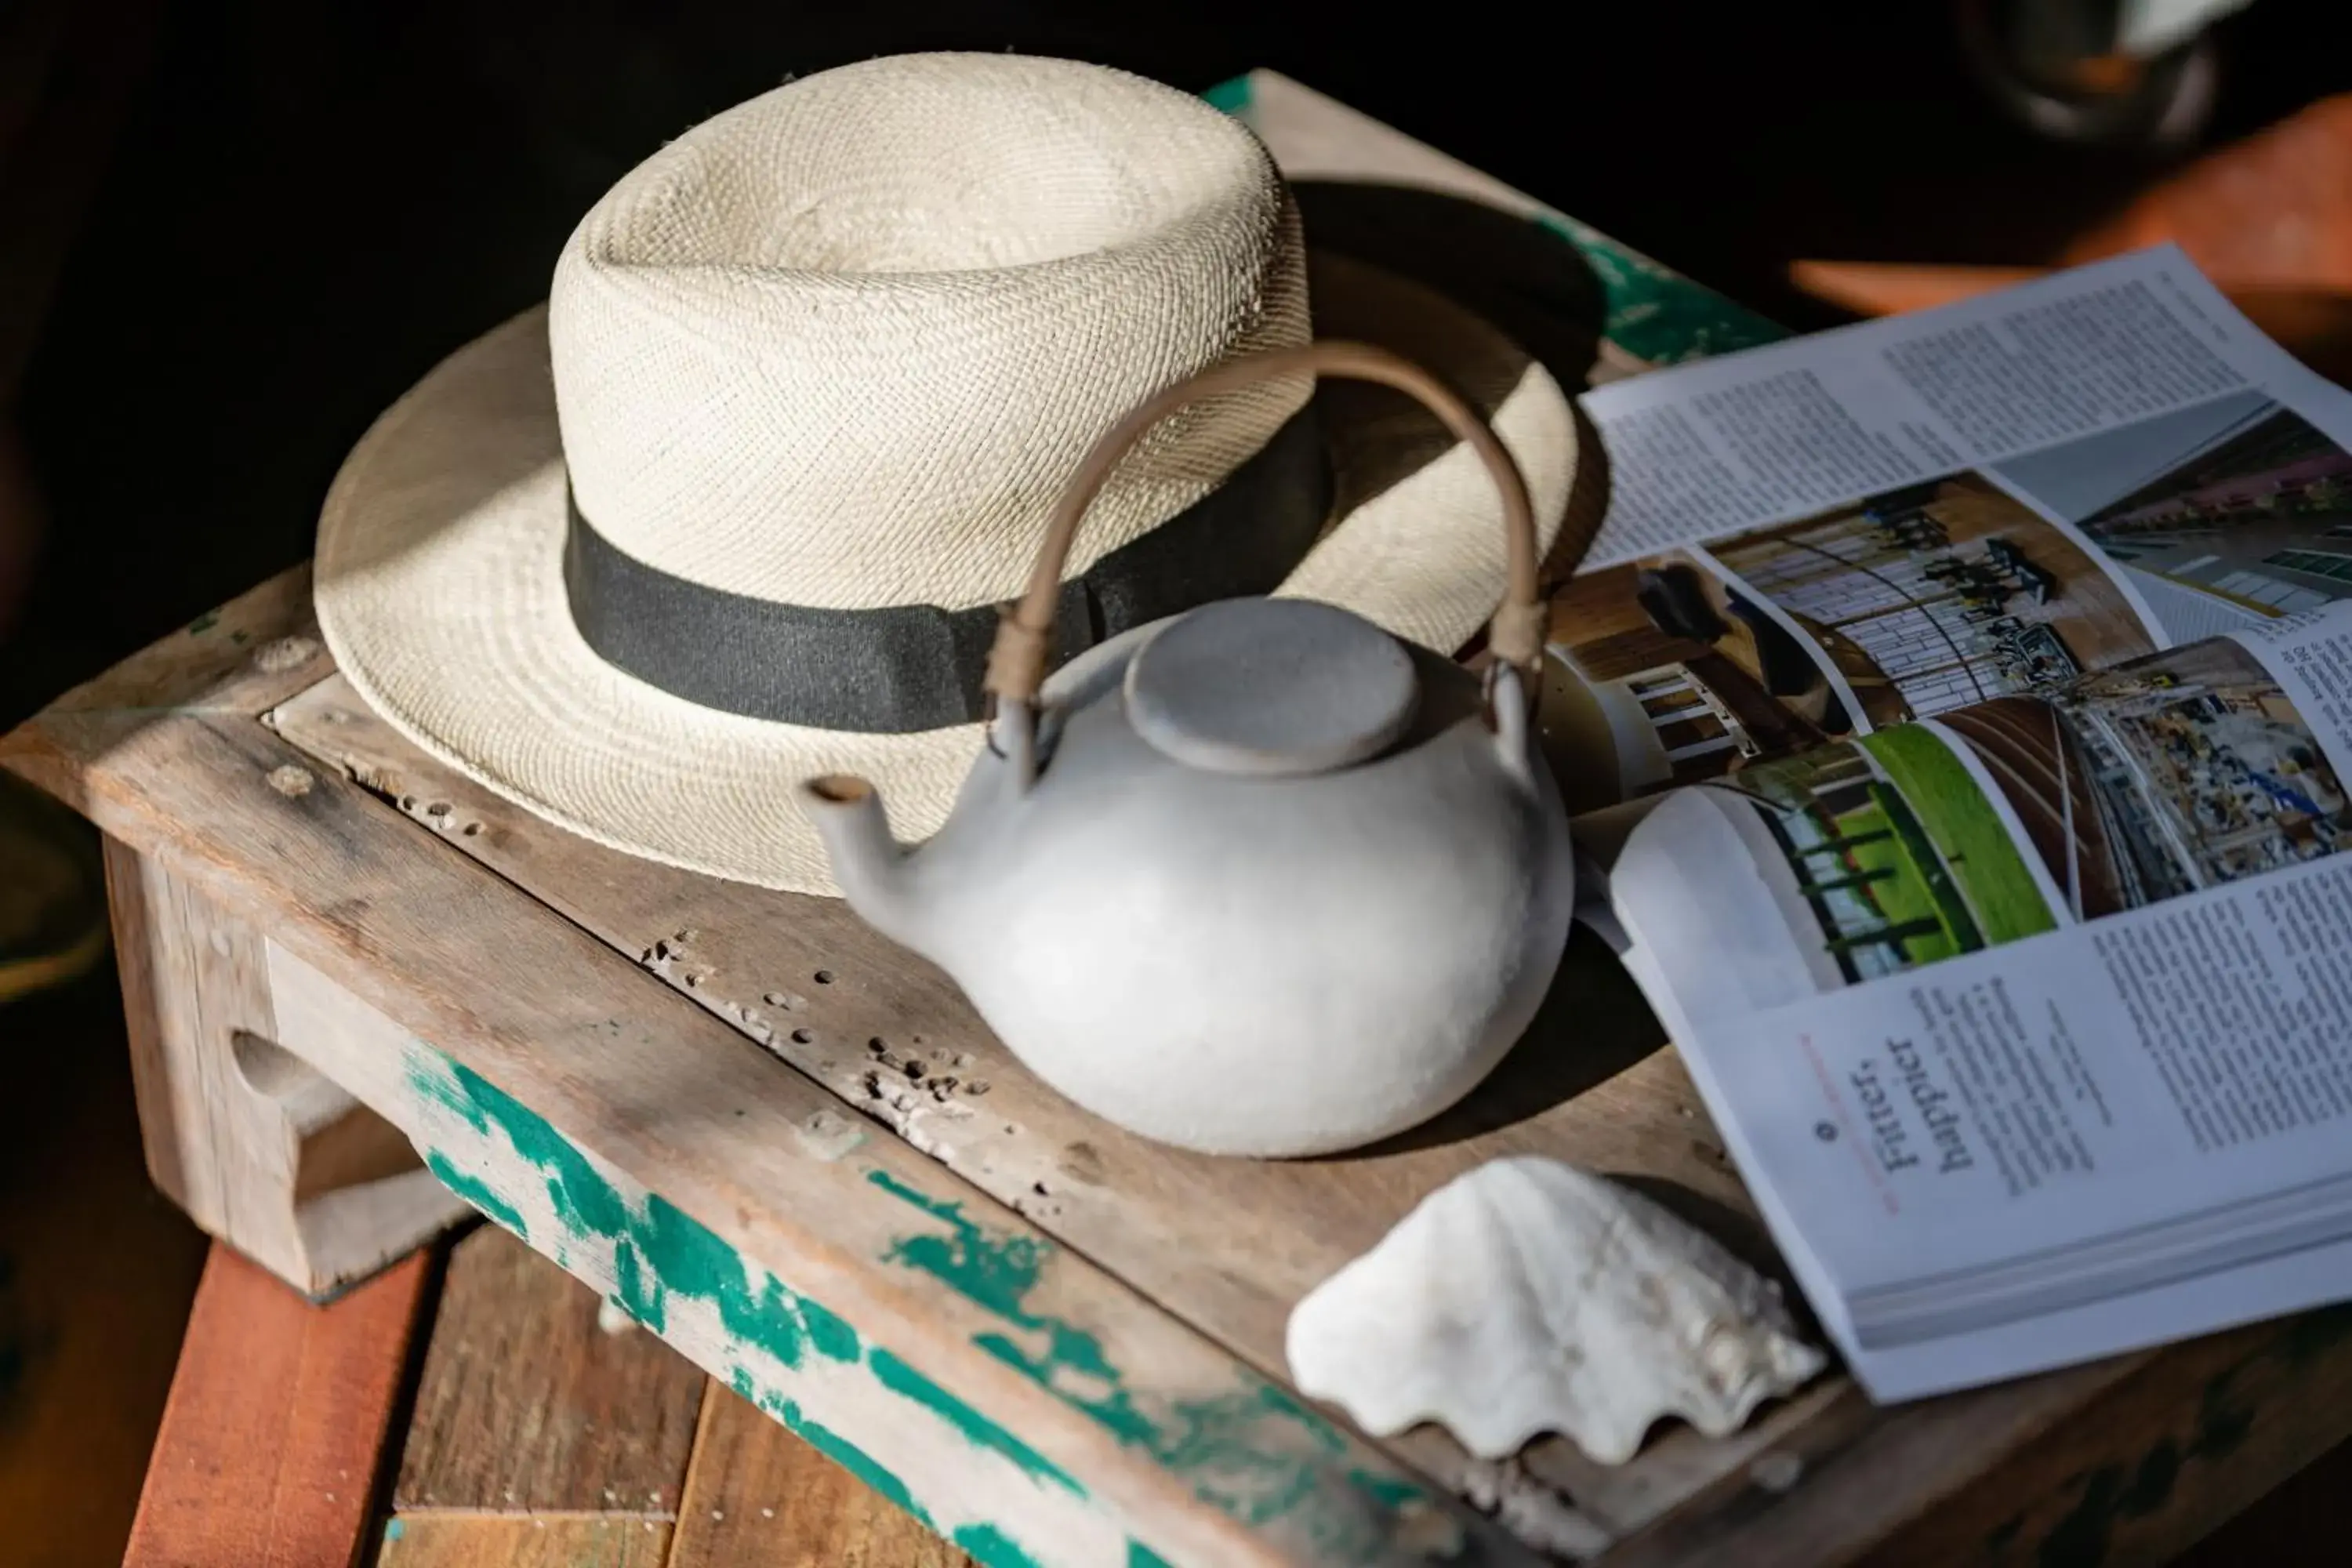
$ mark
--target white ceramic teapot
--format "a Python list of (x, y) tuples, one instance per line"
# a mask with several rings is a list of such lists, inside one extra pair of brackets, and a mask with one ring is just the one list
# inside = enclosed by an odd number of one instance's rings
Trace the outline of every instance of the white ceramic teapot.
[[(871, 926), (949, 971), (1004, 1043), (1044, 1080), (1089, 1110), (1147, 1137), (1210, 1153), (1306, 1155), (1360, 1145), (1416, 1124), (1458, 1100), (1492, 1069), (1528, 1024), (1552, 977), (1569, 927), (1574, 879), (1565, 815), (1528, 721), (1543, 626), (1532, 511), (1517, 467), (1471, 406), (1426, 373), (1381, 349), (1328, 342), (1227, 362), (1160, 395), (1108, 434), (1084, 462), (1054, 517), (1024, 597), (1001, 626), (985, 682), (994, 704), (991, 737), (939, 835), (914, 851), (895, 842), (871, 785), (837, 775), (799, 786), (849, 903)], [(1086, 508), (1128, 447), (1171, 411), (1194, 399), (1301, 371), (1381, 383), (1417, 397), (1478, 453), (1502, 493), (1508, 539), (1509, 590), (1491, 626), (1486, 679), (1348, 612), (1307, 600), (1223, 600), (1129, 631), (1080, 655), (1039, 689), (1063, 563)]]

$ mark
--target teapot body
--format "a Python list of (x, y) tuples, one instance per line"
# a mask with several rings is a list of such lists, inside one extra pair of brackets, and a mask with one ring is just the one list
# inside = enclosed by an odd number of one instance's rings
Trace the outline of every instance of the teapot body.
[(1527, 740), (1488, 727), (1477, 678), (1433, 654), (1411, 649), (1421, 696), (1407, 731), (1371, 759), (1301, 777), (1209, 772), (1170, 758), (1133, 724), (1121, 677), (1164, 621), (1107, 642), (1059, 673), (1043, 691), (1036, 775), (1024, 783), (1016, 756), (984, 752), (944, 829), (905, 862), (919, 926), (900, 935), (950, 972), (1003, 1041), (1050, 1086), (1104, 1118), (1155, 1140), (1210, 1153), (1307, 1155), (1365, 1144), (1420, 1122), (1462, 1097), (1495, 1067), (1536, 1012), (1565, 943), (1574, 892), (1565, 816), (1540, 755)]
[[(868, 922), (944, 967), (1008, 1047), (1046, 1083), (1105, 1119), (1160, 1142), (1216, 1154), (1306, 1155), (1358, 1146), (1411, 1127), (1453, 1104), (1496, 1066), (1536, 1013), (1563, 951), (1572, 910), (1575, 875), (1562, 803), (1533, 737), (1528, 699), (1547, 622), (1532, 504), (1514, 460), (1471, 405), (1421, 368), (1363, 344), (1316, 343), (1213, 365), (1150, 397), (1099, 438), (1057, 504), (1023, 595), (1000, 624), (982, 681), (998, 718), (945, 826), (918, 851), (898, 846), (868, 784), (837, 776), (802, 784), (845, 897)], [(1089, 503), (1128, 449), (1186, 403), (1301, 372), (1374, 382), (1415, 397), (1486, 466), (1502, 505), (1505, 582), (1487, 636), (1491, 684), (1341, 608), (1294, 597), (1224, 599), (1112, 637), (1044, 680), (1071, 543)]]

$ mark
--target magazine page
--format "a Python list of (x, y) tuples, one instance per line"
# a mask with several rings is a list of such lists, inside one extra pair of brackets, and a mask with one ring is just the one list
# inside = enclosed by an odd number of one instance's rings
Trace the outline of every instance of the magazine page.
[(1607, 893), (1625, 958), (1665, 1019), (1806, 1293), (1874, 1395), (1894, 1399), (2008, 1376), (2352, 1295), (2352, 858), (2335, 858), (2352, 840), (2352, 603), (2152, 654), (2032, 697), (2010, 696), (1736, 771), (1626, 813), (1608, 814)]
[(1585, 570), (1556, 597), (1541, 721), (1597, 889), (1592, 911), (1662, 1012), (1801, 1283), (1868, 1388), (1886, 1399), (2002, 1377), (2352, 1294), (2352, 820), (2342, 781), (2352, 713), (2351, 400), (2264, 340), (2172, 247), (2160, 247), (1978, 300), (1608, 384), (1583, 398), (1611, 458), (1611, 508)]
[(2174, 247), (2163, 246), (1972, 300), (1615, 382), (1582, 395), (1611, 462), (1611, 508), (1583, 571), (1555, 597), (1544, 718), (1572, 808), (1582, 810), (1722, 774), (1735, 767), (2011, 696), (2032, 696), (2176, 644), (2258, 626), (2352, 595), (2352, 398), (2312, 374), (2252, 327)]

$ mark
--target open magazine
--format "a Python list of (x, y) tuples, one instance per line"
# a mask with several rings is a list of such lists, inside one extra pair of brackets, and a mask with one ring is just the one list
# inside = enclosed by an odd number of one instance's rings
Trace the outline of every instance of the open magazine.
[(1585, 918), (1612, 940), (1668, 1026), (1798, 1280), (1867, 1390), (1888, 1400), (1990, 1381), (2352, 1296), (2352, 401), (2261, 336), (2169, 246), (1959, 304), (1619, 382), (1584, 399), (1612, 458), (1612, 507), (1588, 567), (1556, 600), (1543, 721), (1590, 874)]

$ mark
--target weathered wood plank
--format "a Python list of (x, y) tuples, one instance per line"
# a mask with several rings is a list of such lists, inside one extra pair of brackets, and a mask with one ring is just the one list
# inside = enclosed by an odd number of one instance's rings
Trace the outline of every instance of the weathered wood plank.
[(671, 1518), (678, 1507), (706, 1382), (705, 1376), (654, 1335), (602, 1330), (596, 1295), (508, 1233), (492, 1226), (467, 1237), (453, 1249), (415, 1399), (394, 1496), (395, 1510), (446, 1509), (543, 1513), (612, 1511)]
[(730, 1568), (756, 1563), (766, 1568), (972, 1568), (971, 1560), (732, 1391), (714, 1382), (704, 1403), (688, 1484), (667, 1568)]
[(306, 563), (266, 581), (55, 700), (31, 722), (0, 739), (0, 765), (9, 765), (71, 805), (80, 763), (96, 760), (123, 735), (134, 734), (147, 720), (184, 710), (257, 713), (321, 679), (333, 668), (320, 637), (311, 606), (310, 565)]
[(529, 1517), (438, 1512), (395, 1518), (386, 1523), (373, 1563), (380, 1568), (665, 1568), (672, 1529), (667, 1521), (622, 1518)]
[(1978, 1486), (1937, 1514), (1888, 1535), (1869, 1560), (1889, 1565), (2104, 1563), (2113, 1567), (2166, 1563), (2305, 1465), (2342, 1442), (2352, 1399), (2352, 1308), (2338, 1308), (2188, 1342), (2159, 1355), (2134, 1358), (2132, 1369), (2034, 1442), (2016, 1447)]
[(428, 1278), (428, 1259), (415, 1256), (323, 1309), (310, 1306), (255, 1264), (215, 1244), (199, 1289), (124, 1561), (126, 1568), (182, 1568), (188, 1564), (236, 1564), (239, 1568), (310, 1568), (352, 1562), (365, 1531), (383, 1446)]
[[(337, 774), (290, 793), (269, 781), (302, 755), (247, 719), (182, 713), (155, 717), (115, 741), (104, 765), (80, 773), (89, 814), (270, 935), (272, 994), (289, 1046), (402, 1128), (478, 1205), (514, 1219), (572, 1273), (667, 1321), (663, 1336), (721, 1376), (746, 1375), (779, 1415), (842, 1406), (857, 1436), (892, 1453), (929, 1443), (927, 1505), (942, 1528), (1014, 1530), (1051, 1561), (1089, 1561), (1124, 1551), (1130, 1536), (1171, 1560), (1265, 1561), (1337, 1554), (1419, 1562), (1459, 1539), (1504, 1559), (1515, 1555), (1506, 1537), (1376, 1448), (1294, 1402), (1197, 1333), (899, 1143), (857, 1135), (840, 1104), (562, 919), (459, 856), (419, 853), (416, 830)], [(825, 1323), (856, 1324), (839, 1358), (752, 1342), (768, 1299), (824, 1301)], [(279, 954), (323, 985), (351, 989), (290, 1018)]]
[(373, 1272), (460, 1218), (467, 1211), (426, 1172), (398, 1131), (280, 1047), (260, 938), (157, 863), (109, 840), (106, 859), (133, 1077), (150, 1171), (158, 1186), (207, 1232), (227, 1241), (308, 1296), (320, 1297)]
[(1874, 1408), (1850, 1381), (1836, 1384), (1834, 1396), (1770, 1444), (1756, 1450), (1611, 1552), (1610, 1568), (1662, 1568), (1711, 1563), (1727, 1552), (1763, 1568), (1825, 1567), (1861, 1560), (1880, 1542), (1916, 1520), (1933, 1517), (1984, 1487), (2003, 1455), (2022, 1449), (2130, 1369), (2109, 1362), (1993, 1389), (1890, 1409)]
[(1887, 1410), (1872, 1410), (1856, 1391), (1610, 1557), (1626, 1568), (1703, 1563), (1727, 1555), (1760, 1568), (1861, 1562), (1906, 1567), (1951, 1563), (2164, 1563), (2299, 1468), (2345, 1440), (2352, 1359), (2352, 1312), (2338, 1308), (1983, 1390)]

